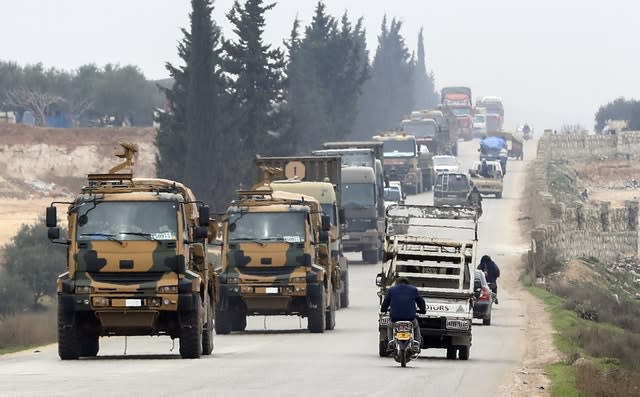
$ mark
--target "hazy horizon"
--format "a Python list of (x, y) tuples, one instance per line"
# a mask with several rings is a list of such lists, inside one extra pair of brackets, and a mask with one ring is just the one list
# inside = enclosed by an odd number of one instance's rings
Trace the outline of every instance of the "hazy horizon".
[[(402, 32), (411, 51), (415, 50), (419, 30), (423, 26), (428, 69), (434, 73), (437, 90), (450, 84), (471, 86), (474, 98), (486, 95), (502, 96), (505, 107), (505, 129), (512, 129), (525, 121), (532, 123), (538, 132), (545, 128), (559, 129), (561, 125), (579, 123), (589, 129), (593, 129), (595, 113), (600, 106), (622, 96), (628, 99), (640, 96), (640, 78), (633, 77), (640, 68), (640, 41), (632, 19), (640, 10), (640, 3), (617, 0), (608, 1), (544, 0), (526, 2), (501, 0), (442, 2), (433, 4), (416, 0), (375, 1), (357, 0), (326, 0), (327, 11), (338, 18), (347, 10), (352, 20), (364, 17), (370, 56), (374, 55), (383, 15), (403, 21)], [(32, 0), (21, 0), (3, 4), (3, 22), (0, 27), (4, 40), (2, 60), (16, 62), (22, 65), (41, 62), (44, 66), (72, 70), (86, 63), (137, 65), (149, 80), (167, 78), (165, 62), (180, 63), (175, 46), (182, 37), (181, 28), (187, 28), (189, 23), (190, 1), (154, 0), (91, 2), (80, 0), (62, 0), (55, 2)], [(280, 0), (274, 9), (266, 15), (265, 40), (279, 47), (288, 36), (295, 16), (306, 26), (310, 22), (317, 1)], [(233, 37), (226, 15), (234, 0), (216, 0), (214, 18), (227, 38)], [(18, 34), (26, 27), (36, 30), (30, 34)]]

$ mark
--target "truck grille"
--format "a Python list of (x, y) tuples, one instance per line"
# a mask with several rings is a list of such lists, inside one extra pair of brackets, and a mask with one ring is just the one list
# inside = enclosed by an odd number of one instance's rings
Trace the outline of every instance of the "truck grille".
[(91, 272), (89, 274), (91, 278), (97, 282), (101, 282), (108, 283), (126, 285), (138, 284), (150, 282), (158, 282), (165, 273), (161, 272)]

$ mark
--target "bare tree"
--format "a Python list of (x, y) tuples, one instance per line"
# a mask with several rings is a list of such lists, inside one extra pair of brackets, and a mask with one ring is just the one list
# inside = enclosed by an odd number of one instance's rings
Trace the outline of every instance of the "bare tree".
[(46, 123), (46, 113), (50, 105), (63, 101), (63, 99), (59, 96), (52, 95), (48, 93), (36, 91), (28, 89), (13, 89), (8, 91), (6, 95), (7, 99), (6, 104), (14, 107), (25, 108), (33, 112), (39, 126), (44, 126)]
[(73, 122), (73, 126), (77, 128), (81, 119), (82, 115), (93, 107), (94, 103), (93, 99), (85, 97), (78, 98), (69, 100), (64, 100), (67, 104), (69, 108)]

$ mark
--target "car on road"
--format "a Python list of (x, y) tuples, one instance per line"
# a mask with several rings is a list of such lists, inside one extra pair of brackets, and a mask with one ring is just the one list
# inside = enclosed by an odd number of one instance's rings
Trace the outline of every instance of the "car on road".
[(471, 188), (470, 180), (467, 174), (459, 172), (445, 172), (437, 174), (435, 184), (433, 190), (433, 201), (435, 206), (448, 205), (465, 205), (467, 201), (467, 197)]
[(473, 318), (482, 319), (484, 325), (491, 325), (491, 316), (493, 300), (493, 294), (486, 280), (484, 272), (483, 271), (475, 269), (474, 288), (474, 295), (475, 297), (473, 309)]
[(404, 198), (402, 194), (400, 186), (392, 185), (384, 188), (384, 202), (385, 210), (389, 205), (398, 204), (404, 204)]
[(460, 168), (460, 163), (455, 156), (449, 155), (437, 155), (432, 157), (433, 164), (433, 168), (435, 175), (445, 172), (458, 172)]

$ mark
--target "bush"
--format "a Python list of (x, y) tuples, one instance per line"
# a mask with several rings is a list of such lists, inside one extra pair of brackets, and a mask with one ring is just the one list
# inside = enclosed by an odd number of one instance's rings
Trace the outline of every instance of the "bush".
[(615, 369), (607, 370), (600, 368), (594, 364), (589, 362), (584, 363), (576, 366), (576, 386), (583, 395), (590, 397), (634, 397), (640, 395), (640, 377), (637, 373), (633, 373), (623, 369)]
[(0, 316), (20, 313), (29, 307), (31, 300), (31, 295), (29, 289), (26, 284), (15, 275), (1, 269), (0, 270)]
[(629, 368), (640, 369), (640, 335), (625, 331), (614, 331), (596, 327), (578, 327), (573, 336), (584, 349), (591, 355), (596, 357), (617, 359), (623, 365)]
[[(4, 270), (12, 279), (17, 280), (26, 287), (30, 294), (29, 301), (32, 308), (36, 310), (41, 308), (41, 299), (46, 296), (54, 295), (56, 286), (55, 281), (58, 275), (66, 270), (66, 246), (53, 244), (47, 240), (47, 229), (43, 221), (31, 225), (23, 225), (10, 243), (4, 246), (5, 255)], [(4, 304), (0, 300), (0, 307)], [(63, 230), (62, 235), (67, 234)]]

